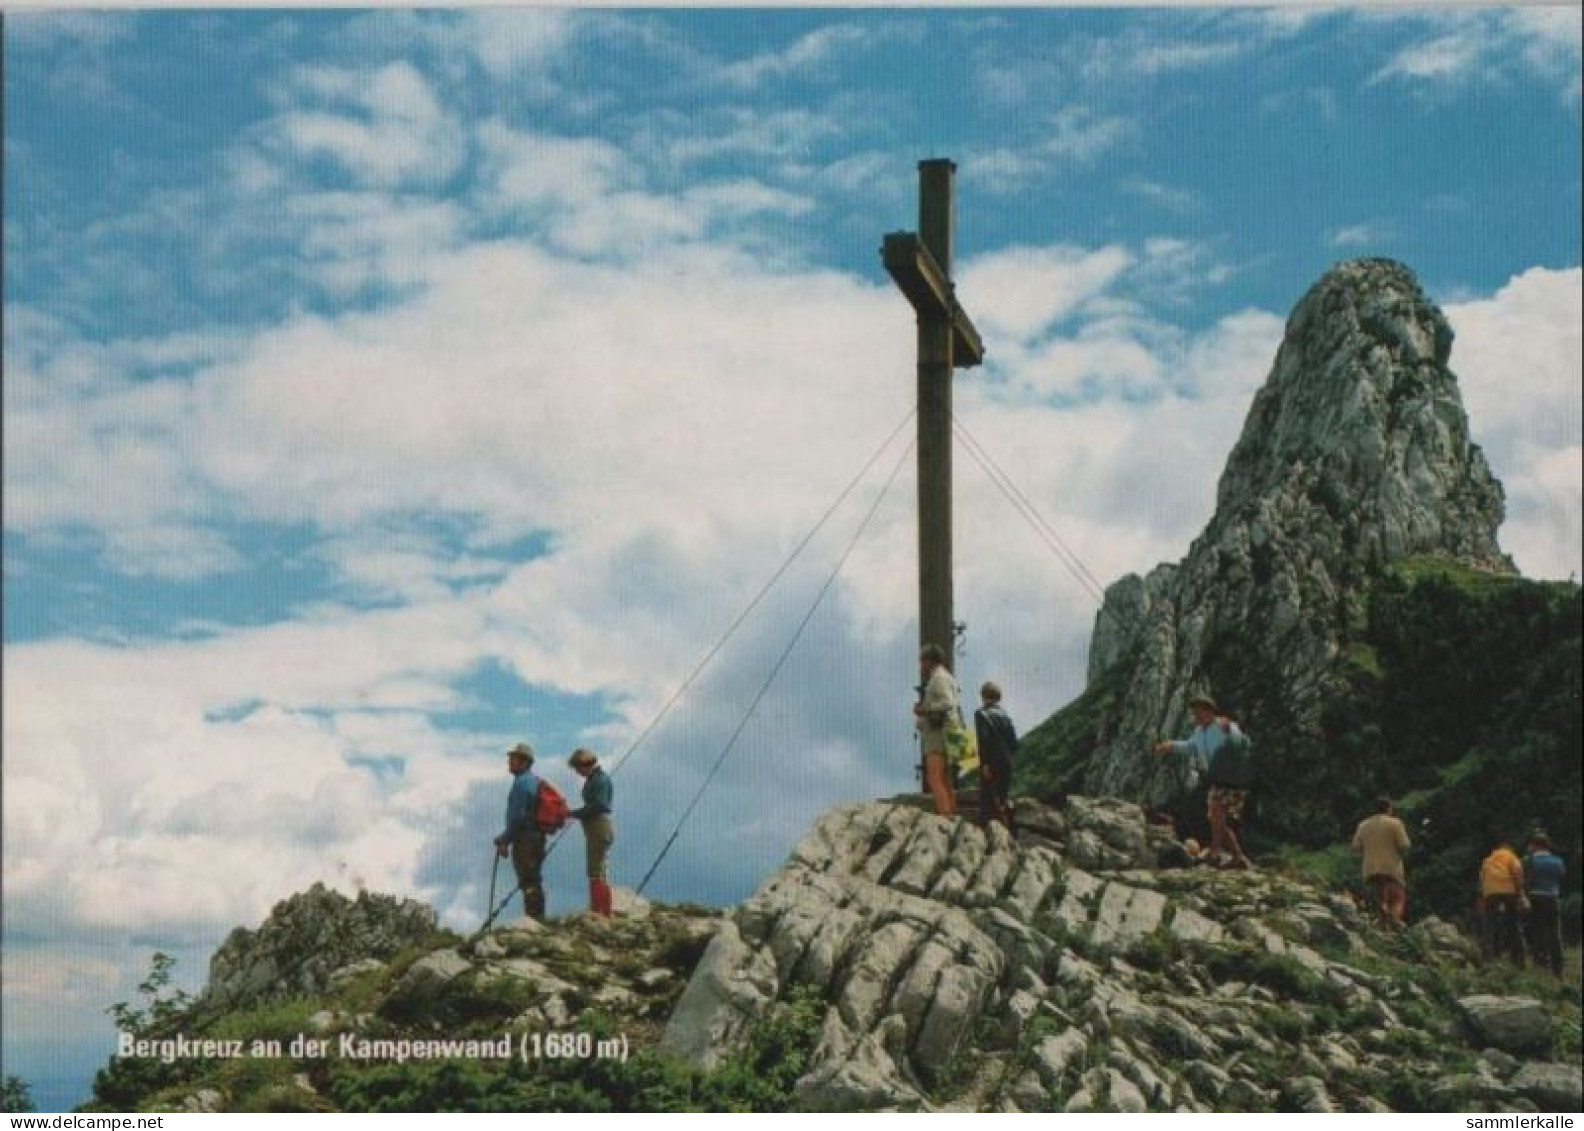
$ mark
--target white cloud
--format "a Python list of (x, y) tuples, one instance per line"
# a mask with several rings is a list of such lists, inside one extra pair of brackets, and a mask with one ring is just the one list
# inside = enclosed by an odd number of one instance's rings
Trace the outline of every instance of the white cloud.
[(1202, 202), (1197, 194), (1192, 191), (1163, 184), (1143, 178), (1126, 178), (1120, 185), (1123, 190), (1155, 203), (1167, 211), (1178, 214), (1185, 214), (1196, 211), (1202, 207)]
[(1477, 33), (1471, 29), (1445, 34), (1431, 40), (1410, 45), (1397, 53), (1371, 77), (1374, 83), (1396, 78), (1411, 79), (1447, 79), (1465, 76), (1475, 68), (1483, 53), (1483, 44)]
[(1252, 24), (1253, 28), (1265, 38), (1277, 41), (1291, 38), (1313, 28), (1315, 24), (1335, 17), (1336, 11), (1318, 7), (1263, 8), (1237, 12), (1235, 18), (1241, 26)]
[(467, 38), (485, 70), (495, 79), (520, 79), (524, 73), (536, 74), (569, 49), (578, 28), (578, 14), (569, 10), (550, 8), (473, 9), (462, 14)]
[(1581, 572), (1581, 467), (1576, 457), (1584, 413), (1581, 391), (1584, 371), (1584, 277), (1579, 269), (1557, 270), (1534, 268), (1512, 279), (1491, 298), (1448, 305), (1445, 311), (1457, 335), (1449, 364), (1458, 375), (1474, 436), (1507, 489), (1508, 517), (1501, 538), (1525, 573), (1543, 577), (1564, 577)]
[(300, 252), (314, 278), (331, 294), (340, 298), (354, 297), (367, 287), (398, 287), (421, 282), (431, 253), (458, 243), (465, 223), (464, 211), (452, 202), (417, 198), (401, 199), (374, 192), (326, 192), (298, 194), (287, 198), (281, 212), (302, 231)]
[(1557, 86), (1563, 100), (1576, 105), (1579, 99), (1580, 56), (1584, 30), (1574, 5), (1560, 5), (1416, 12), (1378, 12), (1359, 17), (1377, 21), (1401, 22), (1414, 28), (1423, 28), (1429, 38), (1417, 39), (1398, 50), (1371, 76), (1371, 83), (1397, 81), (1430, 86), (1523, 78)]
[(77, 47), (99, 53), (127, 39), (133, 32), (137, 18), (135, 13), (74, 10), (24, 9), (8, 12), (6, 36), (13, 49), (42, 50), (57, 46)]
[(599, 139), (558, 137), (519, 132), (498, 123), (488, 123), (480, 133), (489, 160), (488, 187), (478, 195), (483, 208), (520, 217), (542, 231), (556, 249), (585, 257), (634, 258), (652, 254), (656, 246), (697, 241), (707, 236), (741, 230), (745, 222), (760, 222), (766, 215), (797, 216), (813, 206), (807, 198), (745, 177), (700, 182), (672, 195), (647, 190), (632, 161), (615, 146)]
[(1134, 256), (1123, 247), (1113, 246), (1091, 251), (1074, 247), (1010, 248), (970, 260), (957, 271), (959, 292), (983, 334), (1008, 335), (1021, 342), (1038, 337), (1054, 322), (1075, 314), (1086, 301), (1107, 292), (1120, 274), (1134, 263)]
[(839, 136), (843, 128), (833, 113), (782, 107), (770, 109), (736, 106), (708, 107), (691, 116), (669, 109), (654, 111), (639, 123), (635, 147), (653, 165), (686, 168), (699, 163), (730, 158), (747, 158), (759, 165), (771, 160), (785, 165), (808, 160), (817, 144)]
[(428, 79), (406, 61), (388, 64), (372, 72), (322, 66), (302, 68), (297, 75), (288, 106), (260, 130), (266, 144), (296, 162), (327, 158), (363, 184), (384, 187), (442, 184), (455, 172), (464, 155), (459, 127), (444, 113)]
[(1242, 56), (1247, 51), (1247, 45), (1236, 42), (1193, 43), (1189, 42), (1139, 43), (1128, 58), (1131, 68), (1147, 76), (1186, 70), (1200, 69), (1229, 62)]
[(1079, 41), (1070, 52), (1070, 62), (1092, 83), (1113, 84), (1123, 79), (1140, 82), (1218, 67), (1238, 60), (1282, 32), (1275, 23), (1246, 20), (1201, 24), (1199, 34), (1190, 37), (1179, 34), (1180, 24), (1131, 28), (1117, 35)]
[(1341, 249), (1353, 249), (1367, 247), (1380, 241), (1380, 236), (1372, 226), (1364, 224), (1342, 226), (1327, 232), (1326, 240), (1329, 247)]
[[(696, 657), (911, 401), (912, 318), (891, 290), (830, 273), (772, 274), (733, 254), (674, 245), (637, 265), (576, 264), (522, 244), (494, 243), (428, 258), (423, 291), (386, 311), (288, 321), (180, 376), (142, 384), (116, 380), (111, 355), (95, 357), (69, 398), (38, 374), (10, 385), (8, 431), (40, 414), (54, 430), (20, 448), (33, 472), (12, 487), (23, 534), (76, 524), (157, 542), (174, 531), (204, 536), (211, 516), (340, 532), (318, 551), (353, 595), (404, 602), (385, 610), (305, 609), (292, 621), (185, 641), (107, 646), (64, 641), (17, 646), (7, 652), (8, 836), (8, 899), (75, 891), (90, 921), (136, 876), (141, 923), (231, 924), (317, 877), (412, 892), (436, 809), (454, 806), (498, 768), (473, 764), (481, 737), (439, 734), (428, 716), (465, 706), (458, 688), (490, 657), (528, 682), (567, 693), (606, 695), (622, 735), (648, 719)], [(1220, 436), (1191, 422), (1224, 394), (1207, 387), (1178, 402), (1147, 327), (1113, 314), (1054, 343), (1051, 327), (1108, 297), (1135, 251), (1031, 248), (971, 264), (964, 277), (1031, 352), (1007, 351), (990, 402), (965, 379), (966, 420), (999, 413), (984, 439), (999, 446), (1105, 578), (1138, 565), (1204, 516), (1220, 457), (1195, 452), (1197, 479), (1165, 459), (1124, 474), (1144, 435), (1119, 397), (1142, 388), (1169, 399), (1197, 445)], [(1091, 608), (1076, 589), (1051, 621), (1029, 621), (1019, 611), (1044, 602), (1051, 572), (1037, 541), (1003, 562), (964, 554), (982, 659), (1044, 673), (1023, 694), (1030, 712), (1046, 711), (1077, 689)], [(841, 587), (839, 603), (869, 640), (901, 639), (910, 602), (895, 577), (911, 535), (902, 485)], [(1008, 391), (1038, 386), (1057, 362), (1113, 377), (1087, 410), (1055, 413)], [(411, 515), (457, 515), (476, 523), (470, 552), (402, 531)], [(536, 531), (550, 535), (549, 551), (528, 561), (498, 560), (491, 550)], [(133, 508), (51, 485), (109, 476)], [(797, 600), (846, 535), (835, 527), (812, 547)], [(964, 488), (963, 505), (976, 516), (1001, 506), (985, 485)], [(357, 758), (403, 757), (401, 778), (384, 781)], [(114, 851), (90, 861), (75, 850), (85, 834)], [(768, 625), (786, 625), (797, 601), (767, 611)], [(137, 421), (141, 444), (104, 445)], [(1171, 522), (1165, 538), (1155, 528), (1163, 499)]]
[(1138, 268), (1136, 284), (1143, 296), (1153, 303), (1181, 306), (1192, 295), (1206, 286), (1220, 286), (1233, 276), (1234, 268), (1216, 258), (1212, 246), (1203, 242), (1175, 237), (1152, 237), (1144, 241), (1144, 252)]
[(479, 132), (480, 142), (493, 167), (489, 175), (493, 195), (498, 194), (505, 203), (523, 206), (548, 205), (571, 206), (581, 198), (596, 198), (618, 186), (626, 160), (615, 145), (599, 139), (562, 137), (514, 130), (497, 121), (485, 123)]
[(854, 25), (835, 24), (819, 28), (800, 37), (784, 49), (764, 53), (719, 67), (713, 77), (739, 88), (748, 89), (782, 78), (807, 75), (869, 44), (872, 39), (872, 34)]
[(47, 956), (34, 951), (25, 951), (21, 962), (17, 953), (8, 949), (8, 968), (6, 987), (8, 995), (15, 995), (22, 1009), (32, 1010), (67, 1007), (103, 1007), (121, 979), (121, 971), (116, 964), (97, 956)]
[(1136, 129), (1135, 124), (1127, 119), (1111, 116), (1097, 115), (1083, 107), (1066, 107), (1051, 117), (1048, 124), (1048, 135), (1041, 147), (1043, 153), (1052, 158), (1088, 162), (1114, 147)]
[(1576, 5), (1558, 5), (1552, 6), (1530, 5), (1503, 9), (1499, 17), (1519, 45), (1525, 64), (1540, 78), (1561, 82), (1565, 98), (1578, 102), (1581, 54), (1584, 50), (1584, 24)]
[[(73, 921), (172, 931), (253, 920), (277, 897), (319, 878), (411, 891), (413, 862), (433, 816), (485, 770), (427, 722), (426, 714), (455, 702), (448, 680), (474, 663), (479, 624), (466, 602), (263, 628), (200, 641), (117, 647), (71, 642), (8, 646), (5, 678), (7, 763), (6, 826), (8, 910), (67, 896)], [(347, 760), (358, 755), (405, 758), (400, 785), (389, 787)]]
[(1580, 483), (1580, 468), (1584, 466), (1584, 448), (1577, 444), (1555, 450), (1526, 453), (1528, 457), (1505, 481), (1509, 518), (1503, 529), (1503, 545), (1527, 574), (1546, 578), (1578, 580), (1584, 573), (1580, 567), (1580, 544), (1584, 537), (1580, 516), (1584, 509), (1584, 495)]
[(1029, 184), (1055, 175), (1057, 170), (1076, 165), (1091, 164), (1137, 133), (1138, 125), (1133, 119), (1098, 113), (1081, 106), (1067, 106), (1048, 117), (1039, 132), (1024, 145), (1013, 148), (996, 148), (970, 154), (964, 165), (964, 179), (993, 193), (1008, 194), (1025, 190)]
[[(370, 314), (294, 319), (175, 377), (130, 381), (123, 351), (34, 350), (34, 362), (7, 382), (7, 421), (11, 528), (29, 537), (80, 525), (172, 555), (180, 538), (211, 539), (211, 516), (341, 532), (321, 553), (355, 594), (406, 602), (382, 613), (310, 608), (295, 621), (188, 642), (113, 648), (63, 642), (7, 648), (6, 684), (8, 768), (7, 861), (8, 898), (25, 910), (54, 890), (75, 893), (86, 921), (121, 912), (150, 927), (232, 923), (256, 916), (276, 897), (340, 867), (373, 886), (411, 892), (435, 811), (455, 804), (480, 773), (457, 755), (455, 738), (424, 730), (423, 715), (458, 708), (457, 684), (491, 655), (530, 681), (573, 692), (611, 692), (624, 718), (652, 711), (720, 615), (720, 599), (740, 600), (874, 443), (877, 420), (901, 416), (911, 342), (904, 305), (887, 291), (829, 273), (778, 277), (710, 249), (669, 249), (641, 267), (579, 265), (516, 243), (426, 257), (426, 288), (400, 305)], [(453, 552), (400, 534), (412, 514), (472, 516), (481, 546), (551, 531), (554, 552), (522, 565)], [(396, 750), (408, 759), (396, 792), (349, 759)], [(731, 183), (707, 208), (742, 212), (790, 205)], [(409, 720), (406, 737), (370, 731), (393, 714)], [(134, 883), (142, 894), (131, 910), (112, 897)], [(107, 847), (108, 858), (78, 852), (84, 835)], [(107, 735), (115, 739), (114, 765), (98, 765)]]

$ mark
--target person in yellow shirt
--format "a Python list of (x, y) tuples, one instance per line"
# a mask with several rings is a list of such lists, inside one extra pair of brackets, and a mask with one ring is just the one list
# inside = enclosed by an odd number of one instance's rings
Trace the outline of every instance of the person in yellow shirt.
[(1509, 842), (1502, 842), (1482, 861), (1479, 874), (1481, 911), (1486, 955), (1491, 958), (1505, 953), (1516, 965), (1523, 966), (1525, 959), (1520, 924), (1520, 914), (1527, 910), (1522, 864)]

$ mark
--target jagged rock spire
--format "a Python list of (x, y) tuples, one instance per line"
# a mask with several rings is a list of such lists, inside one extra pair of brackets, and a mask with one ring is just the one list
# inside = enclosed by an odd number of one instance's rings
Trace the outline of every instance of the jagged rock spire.
[(1496, 542), (1496, 530), (1503, 516), (1503, 494), (1478, 447), (1472, 443), (1455, 376), (1447, 366), (1453, 330), (1407, 268), (1390, 260), (1364, 259), (1339, 263), (1310, 290), (1293, 311), (1271, 374), (1256, 398), (1220, 482), (1213, 530), (1247, 526), (1250, 533), (1294, 537), (1368, 567), (1413, 554), (1435, 553), (1489, 569), (1512, 569)]
[(1385, 565), (1414, 555), (1432, 555), (1486, 570), (1515, 572), (1495, 537), (1503, 515), (1503, 492), (1470, 434), (1455, 375), (1448, 367), (1453, 331), (1407, 268), (1387, 259), (1340, 262), (1309, 290), (1293, 311), (1269, 377), (1256, 396), (1219, 483), (1216, 513), (1181, 563), (1121, 579), (1109, 589), (1092, 638), (1090, 683), (1107, 676), (1117, 684), (1119, 708), (1102, 719), (1083, 784), (1087, 790), (1150, 797), (1167, 788), (1147, 750), (1151, 740), (1183, 726), (1185, 697), (1203, 689), (1234, 700), (1280, 738), (1288, 757), (1321, 757), (1320, 713), (1333, 683), (1333, 663), (1359, 625), (1367, 586)]

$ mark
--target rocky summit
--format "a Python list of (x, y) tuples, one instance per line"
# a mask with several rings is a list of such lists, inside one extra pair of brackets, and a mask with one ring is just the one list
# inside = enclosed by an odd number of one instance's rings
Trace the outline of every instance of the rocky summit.
[(1388, 938), (1365, 923), (1350, 899), (1288, 875), (1154, 867), (1159, 841), (1135, 804), (1073, 797), (1061, 811), (1025, 801), (1019, 835), (932, 815), (910, 798), (841, 808), (823, 816), (779, 873), (720, 925), (667, 1025), (664, 1047), (705, 1067), (733, 1055), (776, 1002), (798, 987), (812, 988), (824, 1004), (817, 1040), (791, 1106), (815, 1110), (1180, 1111), (1235, 1110), (1368, 1111), (1445, 1108), (1471, 1102), (1503, 1110), (1540, 1110), (1581, 1100), (1575, 1038), (1559, 1063), (1559, 1032), (1578, 1020), (1532, 998), (1460, 993), (1441, 970), (1465, 970), (1474, 952), (1467, 938), (1435, 919)]
[[(127, 1012), (139, 1053), (114, 1058), (98, 1077), (90, 1110), (190, 1111), (625, 1110), (1090, 1111), (1379, 1111), (1388, 1110), (1577, 1111), (1582, 1098), (1578, 986), (1477, 964), (1477, 950), (1455, 926), (1430, 918), (1389, 936), (1366, 924), (1347, 895), (1293, 874), (1158, 867), (1166, 841), (1133, 802), (1072, 796), (1060, 809), (1021, 798), (1018, 832), (935, 816), (916, 795), (828, 811), (752, 898), (728, 912), (650, 904), (624, 893), (614, 920), (576, 914), (545, 923), (520, 918), (467, 938), (434, 928), (427, 907), (378, 895), (351, 900), (319, 888), (282, 902), (258, 930), (234, 933), (212, 966), (215, 979), (195, 1002)], [(220, 1058), (159, 1054), (168, 1048), (237, 1050)]]
[(211, 959), (209, 980), (201, 1001), (216, 1008), (233, 1008), (299, 993), (323, 992), (358, 963), (376, 966), (412, 944), (436, 932), (435, 911), (420, 903), (361, 891), (355, 900), (316, 883), (309, 889), (277, 904), (267, 921), (255, 932), (239, 927), (232, 932)]
[(1503, 514), (1503, 492), (1470, 434), (1455, 375), (1448, 367), (1453, 331), (1405, 266), (1387, 260), (1367, 259), (1339, 263), (1294, 308), (1269, 376), (1255, 397), (1220, 480), (1215, 514), (1183, 560), (1110, 585), (1095, 624), (1089, 659), (1090, 686), (1105, 680), (1115, 695), (1089, 729), (1086, 754), (1070, 784), (1087, 792), (1160, 800), (1170, 783), (1147, 753), (1150, 742), (1184, 726), (1186, 697), (1208, 688), (1234, 702), (1254, 732), (1281, 736), (1276, 754), (1290, 763), (1324, 756), (1324, 705), (1342, 690), (1340, 664), (1360, 630), (1365, 591), (1388, 563), (1427, 555), (1486, 571), (1514, 572), (1495, 535)]

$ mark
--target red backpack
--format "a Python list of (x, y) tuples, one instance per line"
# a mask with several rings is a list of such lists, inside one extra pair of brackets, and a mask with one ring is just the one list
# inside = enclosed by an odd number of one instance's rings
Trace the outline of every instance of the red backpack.
[(570, 809), (563, 795), (547, 780), (541, 778), (535, 804), (534, 819), (539, 831), (546, 834), (558, 832), (565, 826), (570, 817)]

